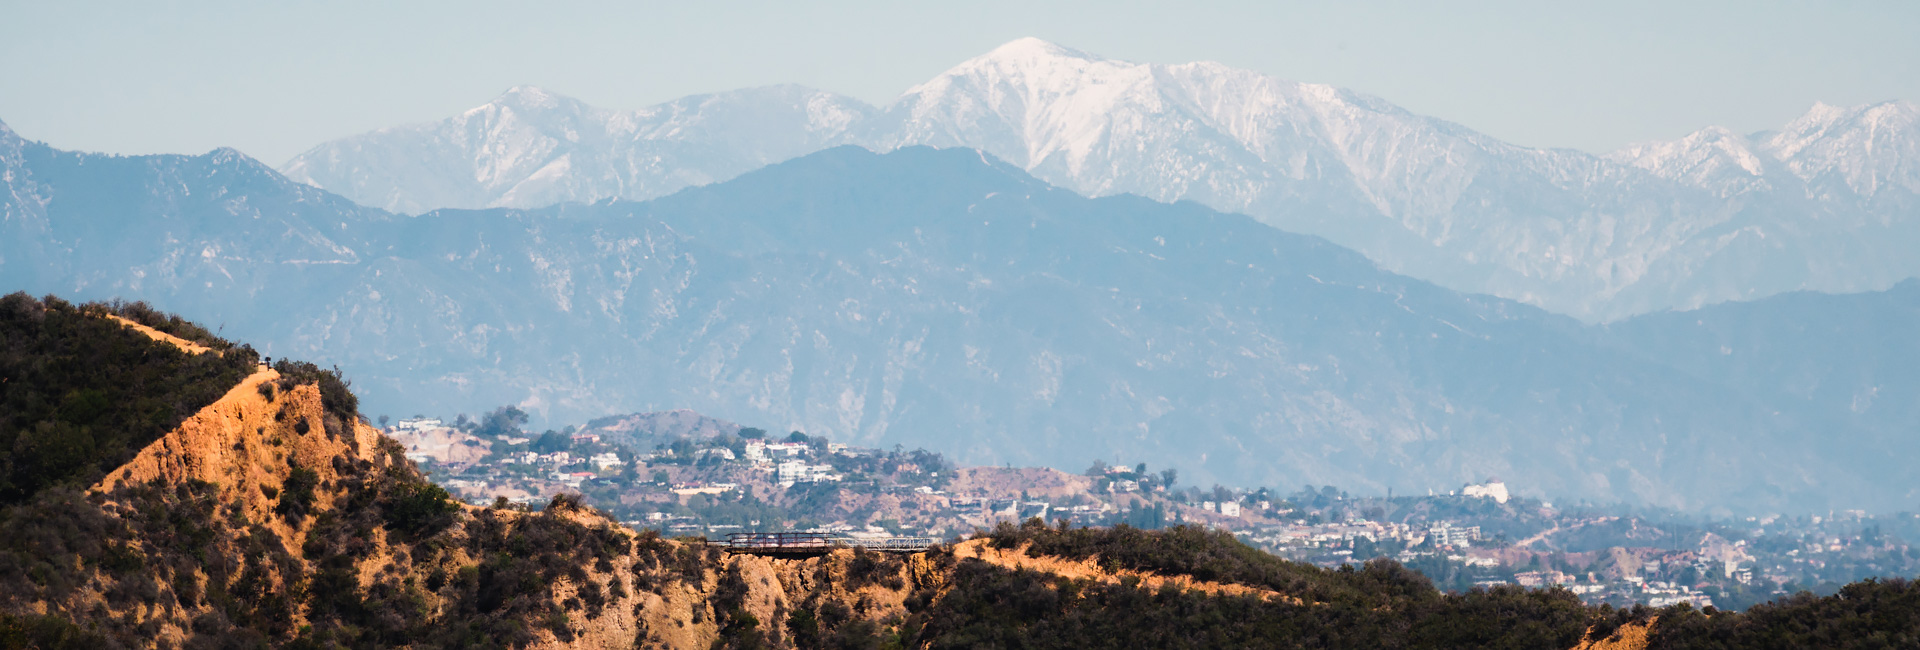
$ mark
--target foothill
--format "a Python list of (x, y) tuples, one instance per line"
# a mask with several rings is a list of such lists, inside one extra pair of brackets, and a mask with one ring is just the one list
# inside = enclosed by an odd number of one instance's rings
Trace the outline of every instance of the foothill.
[(1079, 474), (1055, 469), (957, 465), (936, 452), (851, 446), (797, 431), (776, 434), (683, 410), (615, 416), (541, 433), (520, 430), (529, 418), (515, 407), (504, 407), (477, 419), (405, 418), (385, 428), (425, 471), (454, 495), (480, 506), (502, 500), (536, 508), (557, 494), (572, 493), (631, 527), (676, 536), (723, 537), (730, 533), (782, 530), (822, 532), (852, 537), (907, 535), (959, 538), (1005, 522), (1040, 521), (1156, 529), (1187, 523), (1230, 532), (1243, 542), (1287, 559), (1333, 568), (1387, 557), (1427, 575), (1441, 589), (1459, 591), (1503, 585), (1566, 588), (1590, 604), (1742, 608), (1804, 590), (1824, 594), (1866, 577), (1920, 571), (1920, 552), (1907, 541), (1920, 536), (1920, 516), (1907, 513), (1873, 516), (1857, 511), (1798, 517), (1776, 515), (1714, 518), (1622, 505), (1560, 504), (1521, 494), (1497, 478), (1417, 495), (1358, 495), (1330, 486), (1240, 488), (1181, 485), (1178, 469), (1096, 462)]

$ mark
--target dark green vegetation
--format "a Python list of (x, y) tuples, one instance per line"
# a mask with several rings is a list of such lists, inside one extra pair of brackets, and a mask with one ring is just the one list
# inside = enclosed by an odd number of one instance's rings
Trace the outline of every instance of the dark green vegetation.
[(1711, 616), (1689, 610), (1674, 610), (1663, 614), (1650, 639), (1650, 648), (1700, 650), (1823, 648), (1920, 648), (1920, 584), (1906, 579), (1866, 580), (1848, 585), (1831, 597), (1815, 597), (1804, 592), (1772, 603), (1758, 605), (1738, 614), (1723, 613)]
[(1105, 584), (1028, 571), (1007, 571), (982, 562), (943, 560), (954, 568), (950, 591), (937, 601), (918, 596), (919, 641), (937, 648), (997, 646), (1039, 648), (1130, 647), (1571, 648), (1589, 632), (1602, 639), (1624, 624), (1656, 620), (1650, 648), (1910, 648), (1920, 641), (1920, 586), (1904, 580), (1856, 582), (1832, 597), (1796, 596), (1740, 613), (1695, 610), (1684, 604), (1662, 609), (1585, 607), (1570, 592), (1507, 587), (1442, 594), (1419, 575), (1384, 559), (1332, 571), (1281, 560), (1241, 544), (1227, 534), (1180, 526), (1160, 531), (1050, 527), (1036, 520), (1017, 527), (1005, 523), (990, 533), (990, 545), (1001, 548), (1028, 547), (1030, 553), (1081, 559), (1097, 557), (1109, 567), (1267, 587), (1304, 602), (1141, 587), (1137, 581)]
[(930, 610), (926, 627), (935, 648), (1019, 644), (1029, 647), (1182, 647), (1569, 648), (1579, 642), (1589, 625), (1618, 616), (1613, 610), (1586, 608), (1571, 592), (1507, 587), (1444, 595), (1418, 574), (1384, 559), (1336, 571), (1285, 561), (1239, 543), (1228, 533), (1182, 525), (1151, 532), (1125, 526), (1110, 528), (1049, 527), (1033, 519), (1020, 527), (1004, 524), (990, 533), (990, 545), (1001, 548), (1028, 547), (1028, 554), (1083, 559), (1096, 557), (1109, 568), (1194, 577), (1198, 580), (1239, 583), (1280, 592), (1282, 599), (1213, 595), (1171, 588), (1154, 590), (1133, 581), (1112, 584), (1064, 579), (1050, 574), (1008, 571), (977, 562), (961, 562), (956, 568), (953, 589)]
[[(524, 516), (487, 511), (464, 517), (409, 472), (360, 464), (350, 470), (334, 509), (319, 514), (300, 548), (288, 549), (260, 521), (250, 521), (213, 499), (214, 487), (203, 483), (178, 486), (144, 485), (121, 488), (110, 495), (86, 497), (66, 487), (55, 488), (0, 515), (0, 590), (0, 611), (19, 613), (27, 602), (65, 602), (104, 582), (104, 605), (91, 612), (65, 612), (84, 627), (84, 647), (143, 647), (160, 628), (158, 618), (135, 624), (133, 616), (107, 615), (145, 607), (191, 617), (190, 647), (284, 645), (288, 647), (517, 647), (526, 645), (542, 627), (568, 640), (580, 624), (600, 617), (608, 597), (620, 598), (628, 587), (618, 578), (603, 584), (584, 579), (586, 567), (610, 568), (611, 558), (646, 550), (622, 530), (578, 524), (565, 516), (570, 506), (560, 502), (539, 514)], [(74, 633), (48, 619), (15, 616), (0, 621), (0, 648), (30, 647)], [(375, 529), (386, 529), (396, 565), (365, 580), (354, 564), (374, 551)], [(573, 598), (555, 599), (551, 586), (562, 576), (589, 587)], [(459, 565), (450, 556), (456, 548), (479, 560), (478, 565)], [(437, 595), (445, 610), (436, 613), (426, 606), (428, 593)], [(294, 613), (304, 614), (311, 625), (296, 629), (291, 626)], [(121, 505), (112, 516), (100, 505), (109, 499)]]
[[(1002, 568), (935, 549), (928, 557), (940, 580), (908, 586), (900, 558), (857, 551), (842, 567), (818, 566), (807, 587), (763, 621), (746, 607), (753, 584), (713, 548), (633, 535), (594, 516), (575, 497), (558, 496), (539, 514), (509, 508), (465, 511), (406, 462), (398, 445), (388, 441), (313, 468), (288, 464), (281, 486), (266, 492), (275, 507), (257, 520), (221, 498), (219, 486), (201, 482), (125, 484), (101, 494), (82, 491), (88, 478), (113, 467), (95, 459), (43, 474), (45, 457), (4, 448), (6, 468), (39, 477), (0, 510), (0, 649), (145, 647), (156, 644), (168, 620), (182, 624), (185, 647), (523, 647), (550, 633), (562, 643), (579, 639), (632, 593), (691, 587), (711, 590), (689, 616), (718, 626), (717, 648), (1177, 647), (1570, 648), (1588, 635), (1604, 637), (1626, 624), (1654, 621), (1651, 648), (1913, 647), (1920, 642), (1920, 585), (1902, 580), (1855, 582), (1829, 597), (1799, 595), (1736, 614), (1709, 610), (1586, 607), (1567, 591), (1507, 587), (1444, 593), (1421, 575), (1386, 559), (1332, 570), (1286, 561), (1245, 546), (1228, 533), (1186, 526), (1163, 529), (1051, 527), (1037, 520), (988, 532), (991, 546), (1073, 559), (1093, 558), (1113, 569), (1240, 584), (1274, 592), (1273, 597), (1216, 595), (1125, 580), (1115, 584)], [(21, 440), (23, 428), (86, 432), (97, 453), (126, 455), (191, 412), (192, 396), (211, 402), (251, 369), (253, 353), (139, 307), (37, 301), (18, 294), (4, 299), (7, 400), (40, 410), (8, 412), (6, 439)], [(298, 435), (338, 437), (356, 416), (352, 394), (337, 372), (285, 360), (271, 393), (316, 384), (327, 414), (321, 426), (288, 425)], [(100, 319), (87, 310), (120, 310), (225, 351), (192, 358)], [(906, 616), (885, 618), (822, 594), (867, 586), (910, 593)], [(82, 407), (48, 398), (85, 389), (124, 401)], [(131, 422), (147, 434), (102, 430), (100, 422)], [(659, 641), (660, 634), (641, 628), (636, 645)], [(291, 540), (275, 532), (281, 523), (299, 525)]]
[[(470, 516), (415, 470), (390, 441), (361, 458), (344, 456), (331, 460), (332, 478), (289, 462), (283, 484), (262, 492), (276, 504), (267, 521), (250, 519), (209, 483), (117, 485), (107, 493), (85, 493), (83, 488), (240, 382), (258, 363), (252, 349), (216, 339), (205, 330), (137, 304), (72, 304), (16, 294), (0, 299), (0, 404), (7, 497), (0, 514), (0, 647), (151, 647), (167, 620), (185, 623), (188, 647), (393, 647), (524, 646), (541, 627), (567, 640), (580, 620), (599, 617), (607, 594), (625, 594), (625, 585), (582, 581), (586, 566), (606, 572), (611, 558), (643, 550), (612, 526), (583, 526), (567, 516), (578, 504), (562, 498), (537, 516), (487, 510)], [(338, 372), (284, 360), (276, 364), (283, 378), (261, 390), (270, 394), (313, 383), (327, 411), (322, 426), (292, 425), (294, 435), (348, 436), (356, 401)], [(193, 357), (100, 316), (116, 313), (222, 351)], [(570, 599), (555, 599), (551, 587), (561, 576), (593, 585)], [(274, 517), (292, 525), (311, 524), (291, 547), (269, 528)], [(366, 578), (355, 565), (382, 551), (393, 557), (386, 569)], [(429, 593), (442, 603), (446, 615), (425, 606)], [(455, 549), (478, 563), (456, 562)], [(310, 623), (295, 629), (296, 614)], [(31, 614), (44, 604), (52, 614)]]
[[(479, 511), (470, 517), (446, 516), (445, 525), (461, 519), (460, 530), (413, 530), (416, 541), (408, 546), (413, 569), (380, 576), (370, 584), (357, 584), (352, 562), (365, 532), (380, 524), (397, 531), (392, 508), (375, 508), (386, 520), (364, 518), (329, 528), (324, 522), (315, 529), (330, 528), (324, 539), (307, 541), (307, 558), (320, 560), (312, 582), (334, 587), (310, 592), (308, 617), (333, 624), (315, 633), (312, 638), (357, 648), (412, 644), (419, 647), (520, 647), (534, 640), (537, 629), (547, 629), (563, 642), (573, 639), (580, 625), (602, 617), (608, 599), (622, 597), (628, 588), (618, 576), (603, 583), (588, 579), (587, 568), (610, 573), (612, 559), (641, 550), (629, 534), (605, 525), (587, 527), (566, 516), (576, 505), (559, 498), (539, 515), (518, 516), (498, 510)], [(563, 577), (582, 587), (578, 596), (556, 599), (552, 586)], [(456, 565), (447, 554), (457, 546), (479, 561), (477, 565)], [(427, 593), (439, 595), (445, 604), (437, 615), (425, 606)]]
[[(140, 449), (219, 398), (253, 370), (259, 359), (249, 346), (235, 346), (182, 319), (158, 313), (141, 303), (95, 303), (76, 305), (51, 297), (39, 301), (21, 292), (0, 298), (0, 453), (0, 504), (17, 504), (54, 485), (88, 485), (133, 457)], [(222, 351), (217, 354), (192, 355), (105, 318), (104, 314), (116, 314)]]

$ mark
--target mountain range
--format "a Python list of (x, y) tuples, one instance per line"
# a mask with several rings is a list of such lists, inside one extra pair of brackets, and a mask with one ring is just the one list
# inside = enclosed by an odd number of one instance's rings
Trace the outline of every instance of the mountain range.
[[(1920, 292), (1913, 285), (1849, 296), (1794, 295), (1594, 326), (1509, 300), (1462, 293), (1390, 272), (1349, 249), (1189, 202), (1167, 204), (1128, 195), (1086, 199), (977, 150), (903, 147), (886, 154), (841, 146), (654, 200), (392, 214), (292, 181), (229, 149), (198, 156), (115, 156), (59, 151), (0, 129), (0, 279), (27, 291), (148, 300), (260, 345), (266, 355), (311, 358), (347, 369), (369, 414), (447, 413), (516, 403), (547, 423), (577, 422), (609, 413), (678, 408), (870, 446), (926, 446), (970, 463), (1041, 464), (1073, 469), (1097, 459), (1177, 467), (1188, 482), (1424, 490), (1500, 475), (1526, 495), (1626, 501), (1692, 509), (1896, 507), (1920, 490), (1920, 476), (1896, 460), (1912, 451), (1910, 342)], [(1847, 341), (1805, 346), (1830, 330)]]
[(1593, 322), (1801, 290), (1848, 292), (1883, 289), (1920, 271), (1920, 174), (1920, 104), (1892, 101), (1848, 108), (1819, 105), (1779, 130), (1743, 135), (1713, 126), (1671, 142), (1643, 143), (1603, 155), (1512, 145), (1448, 121), (1414, 114), (1377, 97), (1325, 85), (1298, 83), (1215, 63), (1143, 64), (1112, 60), (1034, 39), (1021, 39), (957, 65), (879, 108), (825, 91), (782, 85), (691, 97), (636, 111), (601, 110), (538, 88), (516, 87), (488, 104), (439, 122), (390, 128), (322, 144), (280, 167), (287, 176), (387, 210), (410, 214), (441, 208), (540, 207), (563, 201), (642, 200), (736, 176), (761, 166), (844, 143), (882, 151), (917, 145), (980, 149), (1052, 184), (1091, 196), (1133, 194), (1165, 202), (1189, 200), (1358, 250), (1386, 269), (1462, 291), (1502, 296)]

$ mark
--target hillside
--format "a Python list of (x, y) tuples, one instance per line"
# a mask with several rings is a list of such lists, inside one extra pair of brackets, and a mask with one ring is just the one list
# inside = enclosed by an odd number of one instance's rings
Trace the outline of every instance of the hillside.
[[(1853, 585), (1839, 598), (1804, 598), (1751, 613), (1588, 609), (1565, 591), (1506, 588), (1449, 595), (1388, 560), (1334, 571), (1279, 560), (1237, 543), (1230, 535), (1186, 527), (1162, 531), (1050, 528), (1038, 520), (906, 557), (843, 549), (815, 557), (784, 559), (727, 553), (696, 540), (666, 540), (620, 528), (563, 495), (536, 513), (500, 506), (481, 508), (453, 504), (356, 413), (357, 399), (336, 374), (295, 361), (257, 367), (251, 351), (139, 306), (74, 305), (15, 294), (5, 299), (7, 340), (64, 342), (9, 354), (2, 386), (8, 400), (49, 385), (16, 381), (21, 367), (113, 375), (133, 364), (174, 372), (213, 360), (252, 366), (252, 372), (151, 441), (121, 440), (98, 452), (138, 451), (96, 480), (91, 472), (65, 475), (0, 511), (0, 647), (733, 647), (1142, 647), (1289, 645), (1304, 647), (1573, 647), (1581, 642), (1647, 634), (1653, 647), (1683, 647), (1791, 633), (1786, 639), (1842, 647), (1914, 641), (1920, 590), (1899, 581)], [(6, 436), (120, 417), (167, 386), (137, 382), (91, 411), (55, 410), (0, 430)], [(62, 350), (110, 340), (142, 354), (91, 367)], [(12, 468), (37, 467), (15, 449), (4, 452)]]
[[(658, 200), (520, 210), (444, 211), (406, 218), (362, 208), (224, 156), (119, 158), (52, 151), (35, 144), (10, 186), (36, 198), (24, 204), (56, 223), (126, 226), (162, 244), (145, 251), (96, 255), (91, 232), (32, 231), (32, 219), (1, 222), (16, 250), (69, 251), (54, 271), (2, 252), (0, 276), (30, 290), (160, 301), (257, 343), (265, 355), (314, 359), (352, 369), (373, 414), (476, 412), (513, 403), (542, 427), (614, 413), (682, 408), (870, 447), (923, 447), (968, 465), (1040, 465), (1076, 470), (1093, 458), (1153, 458), (1197, 483), (1255, 485), (1337, 484), (1361, 491), (1413, 493), (1501, 475), (1532, 496), (1749, 511), (1897, 507), (1892, 491), (1860, 472), (1861, 456), (1811, 442), (1805, 431), (1854, 431), (1878, 425), (1830, 408), (1780, 413), (1719, 366), (1683, 373), (1670, 364), (1685, 354), (1643, 353), (1613, 329), (1592, 327), (1505, 300), (1462, 294), (1391, 273), (1338, 246), (1190, 204), (1165, 205), (1132, 197), (1082, 198), (973, 151), (906, 148), (882, 155), (848, 147), (825, 151)], [(1854, 366), (1802, 368), (1815, 381), (1856, 371)], [(92, 196), (166, 196), (150, 202), (99, 204)], [(1766, 354), (1789, 358), (1793, 347), (1769, 344)]]
[(1211, 62), (1159, 64), (1119, 60), (1025, 37), (952, 66), (879, 108), (825, 91), (782, 86), (689, 97), (633, 111), (601, 110), (541, 89), (517, 87), (482, 106), (440, 121), (392, 127), (321, 144), (281, 166), (289, 176), (376, 206), (414, 214), (438, 208), (542, 208), (561, 201), (650, 200), (690, 186), (726, 180), (763, 165), (849, 143), (884, 152), (907, 146), (966, 147), (997, 157), (1051, 184), (1090, 196), (1137, 195), (1167, 202), (1192, 201), (1352, 248), (1393, 271), (1466, 292), (1494, 294), (1595, 322), (1801, 290), (1881, 290), (1920, 271), (1909, 251), (1920, 245), (1920, 106), (1908, 100), (1842, 107), (1817, 104), (1780, 129), (1745, 135), (1710, 126), (1677, 140), (1640, 143), (1606, 154), (1518, 146), (1367, 94), (1320, 83), (1304, 83)]

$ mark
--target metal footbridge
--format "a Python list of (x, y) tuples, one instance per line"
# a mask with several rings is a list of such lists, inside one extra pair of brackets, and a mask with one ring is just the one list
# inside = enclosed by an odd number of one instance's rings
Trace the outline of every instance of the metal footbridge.
[(763, 555), (820, 555), (843, 548), (895, 553), (910, 553), (924, 551), (938, 543), (938, 539), (930, 537), (855, 537), (819, 532), (745, 532), (728, 534), (727, 540), (710, 543), (729, 552)]

